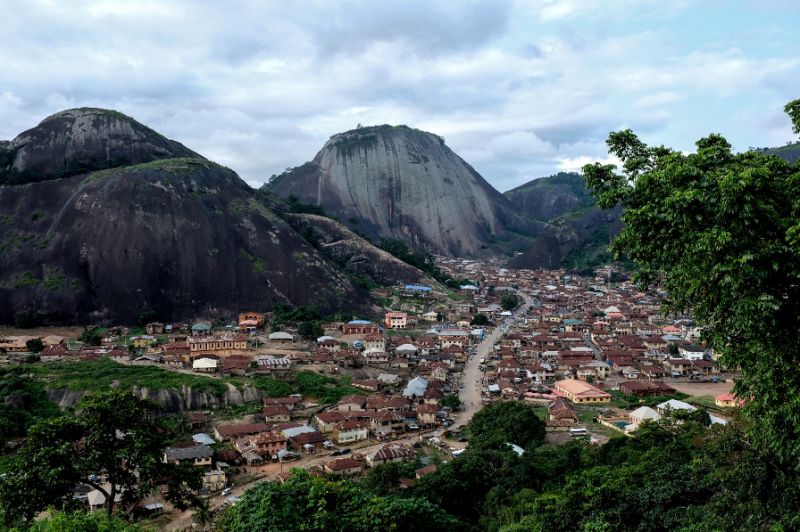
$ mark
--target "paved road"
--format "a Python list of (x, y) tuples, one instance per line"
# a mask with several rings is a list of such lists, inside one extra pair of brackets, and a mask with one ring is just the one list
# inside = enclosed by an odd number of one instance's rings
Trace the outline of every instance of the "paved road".
[(476, 345), (475, 354), (468, 358), (462, 377), (463, 388), (458, 393), (463, 406), (462, 410), (454, 415), (454, 426), (462, 426), (469, 422), (474, 414), (482, 407), (481, 397), (482, 382), (482, 373), (479, 369), (481, 358), (489, 358), (493, 350), (494, 344), (498, 342), (512, 324), (523, 314), (530, 304), (529, 296), (517, 291), (523, 302), (513, 315), (507, 318), (496, 327), (490, 335)]

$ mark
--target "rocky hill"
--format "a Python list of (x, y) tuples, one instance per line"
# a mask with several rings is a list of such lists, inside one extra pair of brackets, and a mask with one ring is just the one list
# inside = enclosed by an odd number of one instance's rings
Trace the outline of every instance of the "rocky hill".
[(579, 210), (593, 205), (595, 201), (586, 187), (584, 179), (580, 174), (572, 172), (566, 173), (562, 172), (552, 176), (536, 179), (504, 193), (515, 207), (527, 215), (542, 221), (550, 221), (569, 212)]
[(57, 114), (5, 145), (5, 177), (15, 184), (0, 186), (0, 302), (0, 322), (11, 322), (18, 311), (29, 312), (41, 319), (60, 322), (109, 319), (131, 322), (144, 310), (154, 310), (160, 319), (176, 319), (249, 309), (266, 309), (274, 302), (317, 306), (323, 311), (365, 306), (367, 298), (338, 267), (307, 242), (232, 171), (200, 157), (120, 113), (100, 110), (74, 110)]
[(375, 246), (342, 224), (330, 218), (312, 214), (289, 214), (287, 219), (296, 230), (323, 255), (348, 272), (379, 285), (392, 285), (400, 281), (406, 284), (418, 284), (433, 285), (435, 281), (416, 268), (398, 259), (389, 253)]
[(371, 239), (390, 238), (406, 240), (413, 247), (440, 254), (461, 256), (478, 255), (515, 245), (526, 238), (520, 233), (535, 233), (540, 224), (525, 224), (517, 214), (511, 202), (493, 188), (469, 165), (448, 148), (441, 137), (404, 126), (384, 126), (361, 128), (332, 136), (312, 161), (276, 177), (268, 185), (269, 190), (285, 198), (295, 196), (302, 202), (321, 206), (324, 210)]
[(201, 157), (180, 143), (166, 138), (151, 129), (119, 112), (92, 108), (82, 108), (62, 111), (45, 119), (35, 127), (19, 134), (13, 141), (0, 143), (0, 183), (13, 184), (46, 180), (97, 170), (147, 162), (160, 159), (179, 157)]

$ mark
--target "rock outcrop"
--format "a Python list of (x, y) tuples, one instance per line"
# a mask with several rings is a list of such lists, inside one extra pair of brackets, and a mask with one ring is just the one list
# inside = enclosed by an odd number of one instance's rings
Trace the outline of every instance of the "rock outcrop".
[[(404, 126), (383, 126), (361, 128), (332, 136), (312, 161), (279, 176), (268, 185), (271, 191), (285, 198), (295, 196), (302, 202), (322, 206), (328, 214), (335, 216), (371, 239), (387, 238), (402, 239), (413, 247), (440, 254), (462, 256), (483, 254), (500, 249), (499, 242), (519, 240), (524, 223), (518, 219), (510, 202), (492, 187), (469, 165), (448, 148), (441, 137)], [(511, 226), (518, 228), (518, 232), (508, 232)]]
[(503, 193), (519, 211), (537, 220), (547, 222), (570, 212), (580, 210), (596, 203), (585, 185), (585, 181), (582, 175), (575, 173), (560, 173), (555, 175), (536, 179)]
[(377, 247), (342, 224), (332, 219), (322, 216), (310, 214), (290, 214), (287, 219), (296, 230), (322, 254), (347, 271), (366, 278), (379, 285), (390, 285), (398, 283), (431, 285), (436, 282), (418, 269), (398, 259), (389, 253)]
[[(241, 391), (229, 383), (228, 388), (222, 395), (216, 395), (206, 392), (194, 390), (188, 386), (184, 386), (180, 389), (149, 389), (145, 387), (132, 387), (131, 392), (139, 398), (149, 400), (159, 404), (165, 413), (177, 413), (182, 411), (224, 408), (230, 406), (239, 406), (246, 403), (259, 402), (265, 397), (265, 393), (249, 385), (244, 385)], [(63, 409), (75, 407), (88, 392), (59, 389), (48, 389), (47, 394), (49, 399)]]
[(46, 118), (35, 127), (22, 133), (10, 142), (0, 145), (0, 183), (14, 184), (51, 179), (97, 170), (178, 157), (201, 157), (178, 142), (168, 139), (120, 112), (91, 108), (82, 108), (63, 111)]
[[(79, 147), (70, 145), (75, 136), (57, 137), (52, 153), (14, 141), (20, 148), (13, 159), (26, 183), (0, 186), (0, 310), (0, 322), (9, 322), (22, 310), (48, 322), (83, 321), (87, 319), (133, 322), (143, 310), (153, 310), (161, 320), (187, 319), (201, 315), (229, 314), (246, 309), (266, 309), (276, 302), (292, 305), (316, 305), (322, 312), (366, 306), (367, 297), (334, 263), (322, 256), (232, 171), (200, 157), (160, 158), (189, 151), (126, 117), (127, 126), (115, 122), (121, 115), (111, 112), (109, 117), (93, 121), (99, 130), (82, 134)], [(105, 156), (117, 142), (97, 142), (109, 128), (136, 136), (128, 161), (136, 163), (142, 158), (156, 159), (127, 166), (115, 166), (120, 159)], [(43, 122), (44, 131), (31, 130), (20, 136), (39, 140), (50, 134), (52, 120), (82, 121), (86, 111), (60, 113)], [(80, 154), (80, 165), (68, 156), (55, 171), (48, 171), (41, 161), (57, 160), (64, 154)], [(82, 161), (89, 161), (100, 169), (86, 174)]]

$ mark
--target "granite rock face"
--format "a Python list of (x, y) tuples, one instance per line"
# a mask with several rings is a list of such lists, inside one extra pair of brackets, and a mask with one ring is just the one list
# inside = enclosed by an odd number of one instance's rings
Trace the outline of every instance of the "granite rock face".
[[(44, 169), (35, 175), (31, 157), (19, 159), (26, 183), (0, 186), (0, 310), (0, 322), (11, 322), (19, 311), (29, 312), (40, 321), (55, 323), (94, 321), (135, 322), (141, 311), (154, 310), (160, 320), (190, 319), (199, 315), (216, 316), (251, 309), (268, 309), (275, 302), (292, 305), (316, 305), (322, 312), (365, 307), (367, 298), (336, 265), (319, 253), (266, 204), (260, 201), (260, 195), (230, 170), (200, 157), (162, 158), (154, 151), (140, 147), (170, 146), (174, 144), (157, 134), (135, 141), (128, 163), (142, 157), (156, 156), (155, 160), (56, 178), (57, 174), (77, 167), (68, 156), (55, 174)], [(128, 127), (114, 126), (114, 131), (149, 131), (130, 118)], [(38, 161), (57, 160), (63, 155), (36, 151)], [(89, 158), (98, 164), (117, 164), (115, 159)], [(40, 138), (47, 133), (33, 130), (25, 133), (30, 138)], [(106, 122), (99, 121), (98, 130), (108, 132)], [(187, 150), (175, 142), (175, 154)], [(96, 132), (85, 135), (89, 139), (102, 136)], [(70, 111), (55, 116), (73, 116)]]
[(103, 109), (83, 108), (63, 111), (46, 118), (37, 126), (22, 133), (11, 141), (0, 145), (0, 183), (16, 184), (58, 178), (86, 172), (177, 157), (201, 157), (178, 142), (168, 139), (122, 113)]
[(282, 197), (296, 196), (302, 202), (322, 206), (328, 214), (335, 216), (371, 239), (387, 238), (402, 239), (413, 247), (444, 255), (465, 256), (483, 254), (494, 247), (497, 240), (509, 238), (508, 227), (520, 223), (510, 202), (492, 187), (468, 164), (447, 147), (443, 139), (435, 135), (403, 126), (376, 126), (357, 129), (332, 136), (312, 161), (279, 176), (268, 185), (271, 191)]

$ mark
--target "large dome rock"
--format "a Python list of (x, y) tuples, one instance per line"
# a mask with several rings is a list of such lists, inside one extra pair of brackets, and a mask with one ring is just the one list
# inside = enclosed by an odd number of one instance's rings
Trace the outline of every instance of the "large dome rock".
[(326, 211), (372, 239), (387, 238), (403, 239), (415, 247), (446, 255), (477, 255), (494, 247), (499, 240), (508, 238), (507, 227), (517, 221), (512, 204), (482, 178), (474, 169), (451, 150), (440, 136), (403, 126), (383, 126), (361, 128), (332, 136), (312, 161), (279, 176), (268, 185), (269, 190), (283, 197), (295, 196), (302, 202), (322, 206)]
[(0, 183), (16, 184), (60, 178), (87, 172), (175, 157), (201, 157), (178, 142), (169, 139), (120, 112), (94, 108), (81, 108), (62, 111), (46, 118), (36, 126), (20, 134), (10, 142), (0, 143)]

